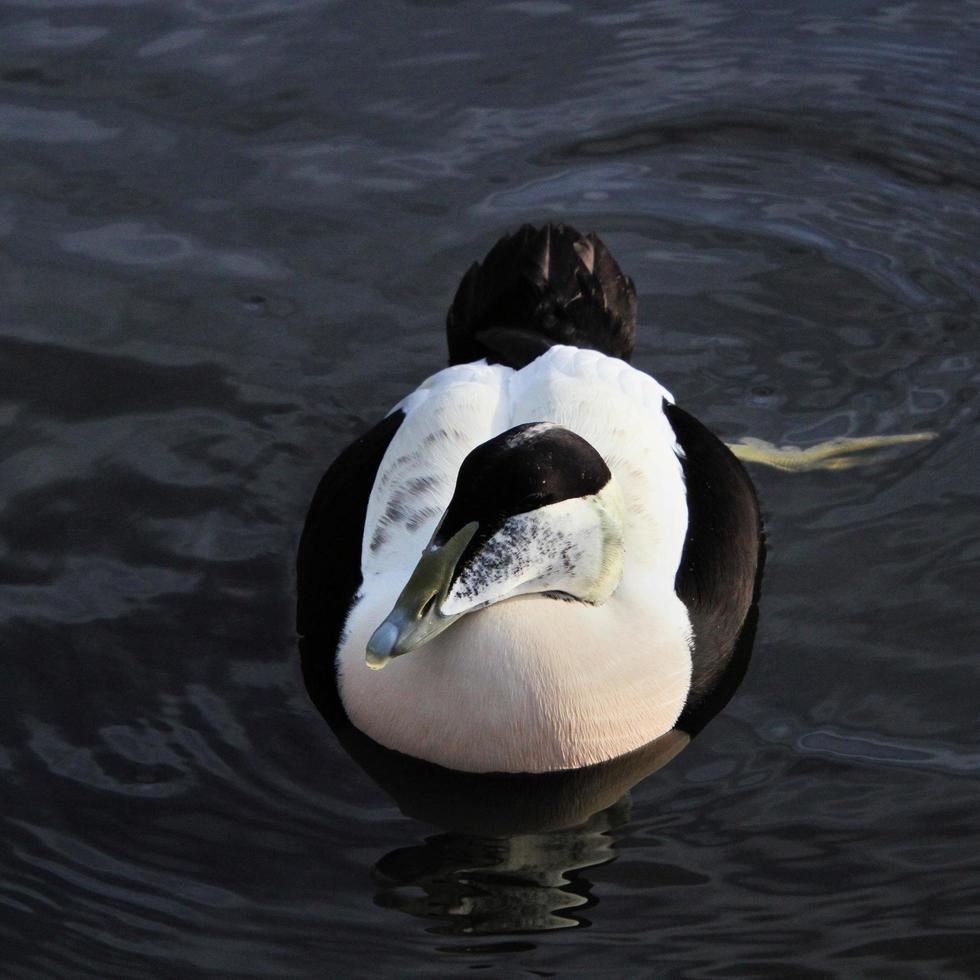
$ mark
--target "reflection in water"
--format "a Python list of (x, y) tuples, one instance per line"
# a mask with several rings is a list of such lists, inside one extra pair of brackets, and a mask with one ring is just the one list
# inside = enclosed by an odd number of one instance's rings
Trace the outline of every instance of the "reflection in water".
[(729, 444), (729, 449), (741, 460), (770, 466), (776, 469), (792, 472), (821, 469), (838, 470), (880, 462), (880, 454), (868, 456), (866, 451), (931, 440), (936, 437), (936, 432), (920, 432), (915, 433), (858, 437), (837, 437), (803, 449), (796, 446), (777, 446), (764, 440), (744, 436), (739, 443)]
[(337, 688), (331, 646), (328, 653), (314, 635), (300, 640), (303, 675), (310, 696), (350, 756), (395, 800), (403, 814), (448, 830), (417, 845), (396, 849), (378, 860), (373, 871), (379, 886), (376, 903), (418, 917), (449, 921), (432, 929), (436, 933), (489, 935), (566, 928), (587, 923), (571, 911), (595, 903), (588, 881), (577, 872), (615, 860), (613, 830), (628, 822), (630, 788), (668, 763), (727, 704), (747, 671), (759, 613), (754, 602), (718, 685), (694, 709), (683, 712), (677, 727), (646, 746), (624, 756), (582, 769), (533, 774), (473, 773), (455, 771), (384, 748), (354, 727), (345, 715)]
[(446, 934), (499, 934), (567, 928), (585, 924), (580, 911), (593, 903), (589, 882), (574, 872), (615, 860), (613, 829), (629, 820), (629, 798), (625, 795), (616, 804), (594, 815), (578, 827), (535, 834), (516, 834), (503, 838), (451, 833), (429, 837), (421, 844), (392, 851), (375, 864), (374, 876), (381, 886), (375, 899), (378, 906), (397, 909), (415, 917), (446, 920), (431, 931)]

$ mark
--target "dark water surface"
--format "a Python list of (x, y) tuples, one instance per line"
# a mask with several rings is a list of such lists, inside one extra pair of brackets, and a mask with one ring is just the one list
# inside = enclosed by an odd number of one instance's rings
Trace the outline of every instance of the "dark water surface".
[[(964, 2), (799, 3), (311, 2), (304, 0), (13, 0), (0, 7), (0, 488), (2, 850), (0, 854), (0, 957), (3, 977), (278, 977), (419, 975), (753, 977), (971, 977), (980, 975), (980, 764), (976, 637), (980, 634), (977, 399), (980, 339), (980, 6)], [(936, 431), (935, 440), (892, 449), (864, 468), (787, 473), (756, 467), (771, 549), (753, 663), (736, 699), (689, 749), (575, 834), (490, 840), (446, 833), (404, 816), (339, 746), (304, 691), (293, 630), (293, 555), (311, 491), (335, 452), (444, 361), (443, 316), (461, 272), (505, 230), (526, 219), (565, 219), (600, 232), (639, 286), (641, 331), (637, 361), (722, 436), (808, 446), (829, 438)]]

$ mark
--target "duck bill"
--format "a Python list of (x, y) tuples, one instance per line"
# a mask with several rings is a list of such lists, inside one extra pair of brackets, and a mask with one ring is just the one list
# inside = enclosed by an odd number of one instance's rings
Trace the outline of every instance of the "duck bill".
[(376, 629), (367, 643), (366, 664), (373, 669), (381, 669), (392, 659), (417, 649), (442, 632), (463, 614), (442, 615), (441, 607), (448, 594), (454, 578), (457, 565), (466, 547), (476, 532), (478, 524), (471, 521), (441, 546), (430, 543), (386, 619)]

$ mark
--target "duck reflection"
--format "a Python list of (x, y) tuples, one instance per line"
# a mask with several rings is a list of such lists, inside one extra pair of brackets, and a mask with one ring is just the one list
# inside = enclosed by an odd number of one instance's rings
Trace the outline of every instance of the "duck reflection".
[(333, 661), (314, 635), (299, 642), (307, 692), (347, 752), (394, 801), (405, 815), (448, 831), (383, 856), (374, 867), (378, 904), (426, 919), (444, 920), (433, 932), (492, 935), (565, 928), (585, 923), (579, 912), (595, 902), (582, 870), (615, 860), (615, 831), (629, 820), (629, 789), (673, 759), (731, 699), (747, 669), (756, 630), (757, 608), (753, 603), (724, 674), (712, 692), (684, 712), (675, 728), (651, 743), (624, 756), (581, 769), (532, 774), (457, 772), (383, 747), (355, 728), (346, 717), (338, 692)]
[(628, 822), (630, 806), (626, 795), (610, 807), (594, 815), (577, 827), (547, 832), (496, 837), (465, 834), (443, 834), (427, 838), (422, 844), (395, 850), (379, 860), (373, 871), (379, 886), (376, 903), (423, 919), (449, 920), (431, 930), (440, 934), (492, 935), (566, 928), (586, 923), (579, 913), (593, 903), (589, 882), (576, 872), (615, 860), (614, 829)]

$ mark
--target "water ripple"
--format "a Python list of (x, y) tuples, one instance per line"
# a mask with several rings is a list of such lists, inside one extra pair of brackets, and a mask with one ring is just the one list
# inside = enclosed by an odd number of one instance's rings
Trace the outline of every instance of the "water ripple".
[(74, 111), (43, 110), (32, 107), (9, 104), (0, 104), (0, 135), (6, 139), (32, 141), (44, 144), (79, 143), (92, 143), (111, 139), (119, 135), (120, 129), (102, 126), (94, 120)]

